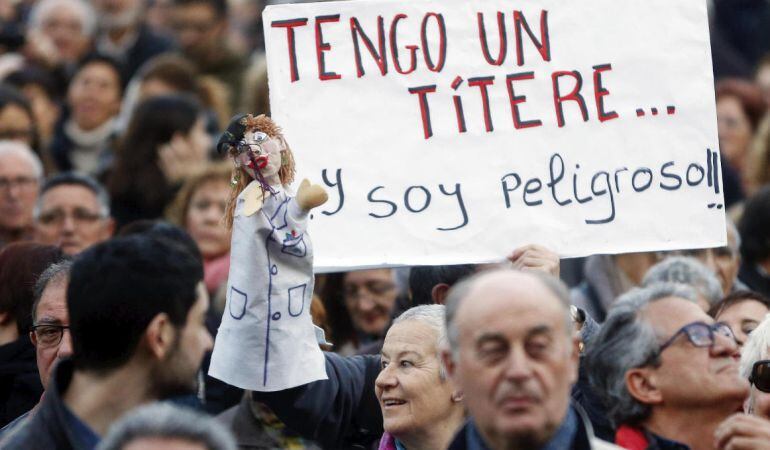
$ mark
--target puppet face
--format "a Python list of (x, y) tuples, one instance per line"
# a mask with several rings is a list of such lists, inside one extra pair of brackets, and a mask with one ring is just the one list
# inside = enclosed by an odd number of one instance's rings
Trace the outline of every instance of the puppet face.
[(281, 156), (282, 146), (280, 140), (271, 138), (264, 133), (257, 131), (249, 131), (245, 133), (244, 138), (238, 146), (238, 153), (235, 157), (236, 163), (243, 167), (252, 178), (256, 178), (255, 173), (257, 169), (266, 180), (277, 177), (281, 166)]

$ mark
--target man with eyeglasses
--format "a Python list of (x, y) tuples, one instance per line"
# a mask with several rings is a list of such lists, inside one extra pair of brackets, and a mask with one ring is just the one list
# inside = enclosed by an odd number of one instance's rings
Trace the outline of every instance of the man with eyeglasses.
[[(32, 329), (30, 333), (30, 338), (36, 349), (37, 366), (42, 386), (46, 390), (55, 363), (70, 356), (72, 352), (72, 344), (69, 332), (69, 316), (66, 303), (66, 293), (69, 275), (72, 265), (72, 261), (66, 260), (51, 265), (42, 273), (35, 284), (34, 291), (34, 303), (32, 309)], [(35, 411), (36, 407), (11, 422), (0, 430), (0, 441), (24, 424), (28, 417)]]
[(32, 212), (38, 196), (39, 182), (43, 174), (42, 164), (39, 159), (26, 144), (13, 141), (0, 141), (0, 248), (12, 242), (29, 239), (32, 233)]
[(35, 240), (46, 244), (59, 246), (65, 254), (74, 255), (95, 244), (103, 241), (112, 236), (115, 226), (114, 220), (110, 216), (109, 197), (104, 188), (91, 177), (70, 172), (54, 176), (45, 182), (34, 210), (35, 226)]
[(748, 382), (738, 375), (739, 350), (730, 327), (723, 323), (717, 323), (696, 304), (697, 295), (692, 288), (680, 284), (660, 283), (629, 292), (620, 298), (608, 316), (601, 330), (589, 345), (586, 362), (592, 384), (605, 399), (609, 417), (617, 426), (616, 443), (628, 449), (715, 449), (715, 433), (720, 424), (732, 414), (740, 410), (748, 392)]

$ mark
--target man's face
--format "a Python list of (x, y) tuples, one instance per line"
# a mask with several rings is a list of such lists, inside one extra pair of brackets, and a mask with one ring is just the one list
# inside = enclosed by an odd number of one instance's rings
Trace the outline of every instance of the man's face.
[(132, 26), (139, 20), (142, 9), (142, 0), (95, 0), (94, 4), (99, 14), (100, 25), (107, 30), (118, 29), (124, 29)]
[(518, 272), (496, 272), (479, 279), (467, 294), (456, 314), (456, 325), (459, 339), (456, 359), (447, 365), (452, 377), (464, 394), (466, 406), (484, 438), (495, 447), (539, 447), (548, 441), (565, 417), (569, 403), (571, 386), (576, 379), (578, 355), (577, 344), (567, 327), (566, 310), (557, 297), (532, 275)]
[(390, 321), (391, 315), (397, 296), (397, 290), (391, 269), (373, 269), (348, 272), (343, 277), (343, 294), (346, 306), (352, 322), (355, 329), (369, 335), (381, 335)]
[(72, 354), (71, 336), (68, 328), (61, 331), (61, 340), (57, 341), (60, 331), (59, 326), (69, 326), (69, 319), (66, 302), (67, 283), (66, 279), (53, 279), (46, 287), (43, 292), (35, 313), (35, 319), (36, 330), (30, 333), (30, 338), (35, 345), (38, 369), (43, 387), (47, 388), (52, 369), (57, 361)]
[(40, 202), (40, 212), (35, 224), (35, 237), (40, 243), (59, 246), (65, 254), (72, 255), (79, 253), (90, 246), (108, 239), (111, 235), (114, 227), (114, 222), (108, 217), (103, 217), (102, 211), (96, 195), (88, 188), (78, 185), (60, 185), (47, 190), (42, 196)]
[(114, 68), (104, 62), (94, 62), (88, 64), (77, 72), (69, 86), (67, 99), (72, 112), (72, 117), (79, 127), (87, 131), (95, 129), (117, 114), (119, 110), (121, 100), (120, 79)]
[(31, 225), (34, 206), (39, 192), (39, 182), (32, 164), (26, 157), (13, 153), (8, 153), (0, 157), (0, 228), (5, 229), (18, 230)]
[[(716, 405), (735, 403), (737, 407), (741, 405), (748, 392), (748, 382), (739, 376), (739, 349), (734, 340), (717, 334), (713, 345), (709, 348), (695, 347), (684, 333), (680, 333), (662, 353), (660, 366), (651, 369), (648, 380), (649, 384), (657, 388), (662, 400), (668, 409), (675, 408), (688, 409), (694, 407), (707, 407), (712, 408)], [(675, 335), (683, 326), (698, 321), (711, 324), (715, 321), (694, 303), (681, 298), (670, 297), (653, 302), (644, 308), (643, 313), (645, 320), (652, 325), (661, 343)]]
[(219, 48), (225, 26), (224, 19), (218, 17), (213, 7), (203, 2), (196, 2), (180, 5), (175, 5), (172, 12), (171, 23), (175, 39), (185, 55), (196, 61), (209, 57), (215, 49)]
[(209, 307), (209, 299), (204, 286), (201, 282), (198, 286), (198, 297), (188, 313), (185, 325), (179, 329), (175, 347), (159, 365), (153, 378), (156, 382), (156, 392), (157, 398), (166, 398), (195, 392), (197, 384), (197, 374), (205, 353), (211, 350), (213, 345), (213, 340), (205, 325), (206, 313)]

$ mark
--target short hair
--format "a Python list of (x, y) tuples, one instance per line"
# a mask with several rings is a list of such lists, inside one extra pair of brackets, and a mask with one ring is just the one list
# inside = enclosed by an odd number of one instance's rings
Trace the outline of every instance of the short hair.
[(36, 120), (29, 100), (22, 91), (21, 88), (13, 84), (9, 80), (11, 74), (0, 83), (0, 110), (4, 110), (7, 106), (15, 106), (23, 110), (29, 119), (31, 126), (29, 138), (31, 148), (35, 151), (41, 151), (40, 138), (36, 124)]
[(751, 333), (745, 344), (741, 350), (740, 369), (740, 375), (744, 378), (748, 379), (751, 373), (754, 363), (763, 359), (767, 359), (768, 349), (770, 346), (770, 314), (766, 314), (762, 321)]
[(188, 408), (177, 407), (169, 403), (156, 403), (137, 408), (122, 418), (110, 427), (107, 434), (97, 447), (97, 450), (123, 450), (129, 443), (142, 438), (157, 438), (178, 439), (204, 445), (207, 450), (236, 450), (236, 443), (230, 432), (221, 424), (211, 417)]
[(699, 261), (695, 258), (682, 256), (670, 256), (653, 266), (644, 277), (642, 281), (642, 286), (648, 286), (655, 283), (666, 282), (681, 283), (692, 287), (707, 300), (710, 306), (717, 304), (721, 299), (723, 295), (721, 285), (715, 274)]
[(165, 312), (173, 325), (180, 328), (185, 325), (189, 311), (197, 299), (197, 284), (203, 277), (202, 264), (177, 242), (166, 238), (139, 234), (117, 238), (97, 244), (87, 249), (77, 257), (71, 271), (67, 295), (73, 350), (73, 363), (78, 369), (106, 373), (124, 364), (132, 357), (147, 326), (155, 316)]
[(16, 321), (16, 328), (20, 336), (24, 336), (29, 330), (31, 326), (31, 312), (34, 301), (34, 284), (38, 277), (49, 265), (62, 259), (64, 256), (59, 247), (28, 242), (20, 242), (7, 245), (0, 253), (0, 312), (9, 313), (10, 317)]
[(625, 374), (630, 369), (648, 366), (656, 367), (660, 364), (659, 351), (659, 339), (651, 323), (647, 321), (641, 311), (651, 303), (666, 298), (674, 297), (696, 302), (697, 294), (692, 287), (676, 283), (665, 282), (650, 284), (641, 288), (636, 288), (619, 297), (609, 312), (605, 322), (597, 335), (593, 338), (586, 354), (585, 365), (588, 369), (589, 382), (604, 399), (608, 416), (615, 426), (623, 424), (635, 425), (648, 418), (651, 412), (651, 407), (639, 402), (628, 392), (625, 382)]
[(119, 94), (122, 98), (125, 80), (124, 79), (125, 69), (122, 63), (116, 59), (106, 54), (97, 52), (92, 52), (81, 59), (71, 78), (74, 79), (83, 70), (89, 65), (98, 64), (106, 65), (111, 68), (115, 75), (117, 80), (117, 86)]
[(436, 342), (437, 356), (439, 363), (439, 375), (442, 380), (446, 378), (446, 373), (444, 365), (442, 363), (441, 352), (447, 345), (447, 333), (445, 323), (445, 305), (429, 304), (431, 305), (421, 305), (410, 308), (394, 319), (392, 325), (408, 321), (418, 321), (427, 324), (435, 331), (437, 339)]
[(72, 185), (84, 187), (94, 194), (99, 205), (99, 212), (103, 219), (110, 216), (110, 201), (109, 196), (105, 188), (97, 181), (93, 178), (87, 175), (75, 172), (64, 172), (53, 176), (45, 181), (42, 187), (33, 212), (35, 220), (37, 220), (41, 211), (42, 205), (42, 198), (46, 192), (59, 186), (72, 186)]
[[(742, 240), (741, 239), (741, 235), (734, 221), (728, 216), (726, 218), (726, 224), (727, 234), (732, 233), (735, 237), (735, 246), (734, 250), (731, 246), (731, 251), (739, 252), (741, 245)], [(729, 239), (728, 240), (727, 245), (730, 246)]]
[(159, 220), (153, 220), (143, 219), (129, 223), (119, 230), (118, 236), (127, 236), (140, 234), (162, 239), (167, 239), (175, 242), (180, 245), (190, 253), (202, 266), (203, 262), (203, 258), (197, 245), (191, 236), (182, 228), (173, 224)]
[(412, 306), (433, 304), (432, 290), (437, 285), (443, 283), (451, 287), (461, 279), (474, 273), (476, 266), (471, 264), (461, 264), (457, 265), (425, 266), (416, 266), (411, 268), (409, 275), (408, 282), (412, 297)]
[(29, 18), (29, 28), (34, 29), (39, 29), (43, 24), (43, 22), (47, 17), (56, 7), (61, 5), (67, 7), (67, 9), (74, 11), (80, 15), (83, 35), (90, 37), (96, 32), (96, 14), (93, 8), (88, 2), (81, 0), (41, 0), (32, 8)]
[(21, 142), (6, 140), (0, 140), (0, 159), (4, 156), (14, 154), (28, 160), (33, 169), (34, 175), (37, 179), (42, 179), (43, 175), (43, 166), (40, 159), (32, 150), (29, 146)]
[(5, 77), (4, 82), (18, 89), (22, 90), (26, 87), (31, 86), (36, 86), (42, 89), (49, 99), (54, 102), (57, 95), (56, 87), (56, 83), (53, 77), (50, 73), (35, 65), (28, 65), (20, 68), (10, 73)]
[(770, 229), (767, 225), (770, 221), (770, 184), (762, 188), (753, 196), (747, 200), (744, 211), (738, 226), (742, 240), (740, 249), (744, 261), (750, 264), (755, 264), (764, 260), (770, 257)]
[(762, 304), (770, 310), (770, 300), (759, 292), (748, 290), (737, 290), (730, 293), (716, 304), (712, 306), (708, 313), (711, 316), (716, 319), (718, 317), (727, 309), (742, 302), (751, 300), (756, 301)]
[[(456, 326), (455, 318), (460, 305), (477, 282), (493, 273), (515, 272), (516, 270), (508, 268), (499, 268), (486, 271), (479, 272), (455, 284), (450, 290), (447, 296), (445, 315), (448, 342), (453, 358), (457, 356), (459, 349), (459, 331)], [(545, 288), (555, 296), (564, 309), (565, 328), (569, 334), (572, 330), (572, 321), (570, 311), (570, 307), (569, 292), (565, 284), (559, 279), (549, 274), (537, 271), (530, 272), (521, 272), (532, 276), (541, 282)]]
[(228, 11), (228, 6), (226, 0), (173, 0), (173, 6), (185, 6), (189, 5), (202, 4), (210, 6), (214, 11), (219, 19), (226, 18)]
[(33, 291), (34, 295), (34, 301), (32, 306), (31, 315), (33, 324), (37, 323), (37, 309), (42, 297), (43, 293), (49, 285), (56, 283), (60, 283), (69, 277), (73, 263), (71, 259), (65, 255), (61, 261), (52, 264), (42, 272), (35, 283)]

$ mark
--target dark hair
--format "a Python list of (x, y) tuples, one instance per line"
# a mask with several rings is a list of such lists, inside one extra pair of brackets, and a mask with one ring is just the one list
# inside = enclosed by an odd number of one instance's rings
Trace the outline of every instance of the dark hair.
[(69, 256), (65, 255), (62, 259), (52, 264), (46, 268), (35, 282), (33, 292), (34, 296), (34, 300), (31, 311), (31, 316), (33, 323), (37, 321), (37, 309), (43, 294), (47, 287), (53, 282), (60, 282), (69, 278), (72, 266), (72, 260)]
[(322, 302), (327, 312), (328, 322), (331, 333), (331, 337), (330, 342), (334, 343), (335, 347), (339, 348), (346, 343), (351, 342), (357, 347), (358, 339), (351, 319), (345, 304), (343, 288), (344, 276), (344, 272), (326, 274), (320, 296)]
[(103, 64), (109, 66), (114, 72), (117, 78), (119, 91), (122, 96), (124, 84), (127, 80), (124, 79), (125, 70), (123, 65), (117, 60), (103, 53), (93, 52), (81, 59), (73, 74), (73, 78), (87, 66), (94, 64)]
[(69, 171), (57, 174), (47, 179), (41, 188), (38, 198), (41, 199), (45, 193), (54, 188), (63, 185), (67, 186), (71, 185), (75, 185), (83, 187), (89, 190), (95, 195), (104, 216), (108, 216), (110, 207), (109, 196), (104, 188), (100, 183), (90, 176), (76, 172)]
[(40, 87), (53, 102), (57, 98), (56, 83), (52, 76), (46, 71), (36, 66), (25, 66), (12, 72), (5, 78), (5, 82), (19, 89), (32, 85)]
[(715, 319), (727, 309), (737, 304), (750, 300), (756, 301), (762, 304), (770, 310), (770, 299), (761, 294), (761, 293), (749, 290), (737, 290), (726, 296), (716, 304), (709, 310), (708, 314)]
[(184, 326), (189, 311), (195, 302), (197, 284), (203, 277), (201, 264), (179, 242), (142, 234), (115, 238), (91, 247), (77, 257), (72, 268), (67, 294), (67, 303), (70, 316), (74, 364), (78, 369), (105, 372), (124, 365), (134, 354), (141, 338), (151, 320), (160, 313), (167, 314), (171, 323), (178, 327)]
[(127, 236), (141, 234), (152, 236), (158, 238), (164, 238), (176, 242), (182, 246), (195, 258), (203, 265), (202, 256), (194, 240), (183, 228), (167, 222), (158, 220), (137, 220), (126, 225), (119, 231), (118, 236)]
[(740, 249), (743, 260), (747, 263), (754, 264), (766, 260), (770, 255), (770, 212), (770, 186), (765, 186), (759, 190), (756, 194), (747, 200), (744, 211), (738, 226), (739, 232), (742, 240)]
[(187, 59), (177, 54), (165, 53), (151, 59), (142, 67), (140, 74), (142, 81), (153, 80), (159, 80), (179, 91), (197, 95), (199, 91), (198, 80), (198, 72), (194, 65)]
[(8, 313), (16, 322), (17, 330), (20, 336), (26, 335), (31, 326), (31, 313), (34, 300), (34, 287), (37, 279), (44, 270), (52, 264), (64, 259), (64, 255), (59, 247), (26, 242), (9, 244), (0, 253), (0, 312)]
[(735, 78), (728, 78), (718, 82), (716, 86), (716, 98), (717, 102), (721, 97), (735, 97), (739, 102), (751, 125), (752, 131), (755, 131), (767, 108), (760, 88), (751, 82)]
[(173, 3), (174, 6), (184, 6), (198, 4), (204, 4), (210, 6), (215, 12), (218, 18), (223, 18), (227, 16), (228, 8), (226, 0), (174, 0)]
[(408, 282), (412, 297), (411, 306), (429, 304), (433, 304), (432, 290), (436, 285), (444, 283), (451, 286), (461, 279), (474, 273), (475, 269), (475, 265), (469, 264), (461, 264), (457, 265), (429, 266), (417, 266), (411, 268)]
[(161, 213), (165, 207), (173, 198), (170, 186), (158, 164), (158, 149), (161, 144), (169, 143), (176, 132), (189, 133), (198, 119), (202, 116), (202, 110), (198, 102), (189, 96), (177, 95), (152, 97), (140, 103), (134, 113), (123, 138), (117, 149), (114, 165), (107, 183), (108, 190), (114, 203), (121, 202), (130, 204), (137, 209), (147, 212), (154, 211)]
[(20, 107), (26, 113), (30, 120), (31, 127), (30, 146), (37, 155), (40, 156), (40, 140), (36, 126), (36, 122), (29, 101), (19, 89), (4, 82), (0, 84), (0, 111), (11, 105)]

